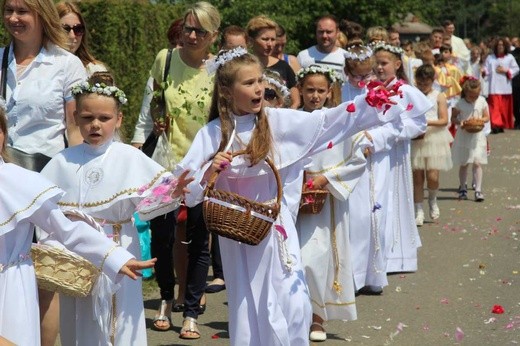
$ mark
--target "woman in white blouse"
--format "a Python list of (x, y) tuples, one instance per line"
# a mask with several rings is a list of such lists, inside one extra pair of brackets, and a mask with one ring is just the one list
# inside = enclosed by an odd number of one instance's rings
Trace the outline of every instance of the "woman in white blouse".
[[(13, 160), (27, 168), (40, 171), (46, 160), (65, 148), (67, 143), (72, 146), (81, 143), (82, 139), (73, 117), (75, 106), (71, 93), (71, 86), (86, 79), (87, 75), (84, 66), (78, 58), (67, 51), (68, 41), (65, 32), (61, 26), (58, 14), (52, 0), (5, 0), (2, 5), (4, 25), (11, 39), (11, 44), (0, 50), (0, 56), (6, 68), (5, 93), (9, 133), (8, 146), (11, 150)], [(44, 157), (35, 165), (31, 158), (39, 155)]]

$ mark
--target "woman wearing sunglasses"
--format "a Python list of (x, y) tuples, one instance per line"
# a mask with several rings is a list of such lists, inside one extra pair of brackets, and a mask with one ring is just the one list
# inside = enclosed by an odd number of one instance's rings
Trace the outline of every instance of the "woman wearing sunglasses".
[[(3, 16), (3, 24), (11, 40), (10, 44), (0, 50), (0, 57), (2, 61), (2, 78), (3, 95), (6, 101), (7, 118), (9, 134), (7, 148), (12, 160), (30, 170), (40, 171), (50, 158), (65, 148), (66, 144), (75, 145), (82, 142), (82, 138), (73, 116), (76, 106), (71, 91), (71, 86), (85, 80), (87, 76), (84, 66), (78, 58), (67, 51), (68, 43), (65, 31), (61, 27), (58, 14), (52, 0), (2, 0), (0, 4)], [(43, 317), (42, 328), (42, 345), (54, 345), (58, 330), (57, 301), (52, 299), (53, 295), (40, 291), (40, 313)]]
[(69, 51), (77, 56), (84, 65), (88, 75), (90, 76), (95, 72), (107, 71), (106, 67), (103, 63), (96, 59), (89, 50), (87, 29), (85, 21), (78, 7), (74, 3), (68, 2), (61, 2), (56, 4), (60, 20), (61, 25), (66, 33), (69, 40)]

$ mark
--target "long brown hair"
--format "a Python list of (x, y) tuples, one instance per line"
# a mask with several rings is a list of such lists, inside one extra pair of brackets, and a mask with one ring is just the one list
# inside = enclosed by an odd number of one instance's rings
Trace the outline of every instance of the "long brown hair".
[(4, 140), (2, 144), (2, 150), (0, 151), (0, 155), (4, 160), (4, 161), (8, 162), (8, 156), (6, 150), (8, 136), (7, 129), (7, 121), (6, 117), (5, 110), (1, 105), (0, 107), (0, 132), (2, 132), (4, 136)]
[[(234, 104), (232, 99), (230, 99), (224, 90), (232, 90), (238, 70), (242, 67), (248, 65), (256, 64), (263, 70), (260, 60), (251, 54), (246, 54), (236, 57), (219, 67), (216, 72), (212, 99), (208, 121), (219, 118), (221, 122), (221, 140), (218, 152), (223, 151), (227, 145), (230, 139), (230, 135), (233, 129), (232, 116)], [(245, 150), (249, 158), (251, 165), (255, 165), (260, 161), (264, 159), (271, 153), (272, 143), (271, 133), (269, 123), (263, 105), (261, 109), (256, 115), (257, 123), (250, 140)]]
[(88, 32), (86, 23), (78, 7), (74, 4), (70, 2), (61, 2), (56, 4), (56, 8), (58, 12), (60, 19), (68, 14), (73, 14), (77, 16), (80, 22), (85, 28), (85, 32), (81, 40), (81, 42), (77, 50), (74, 54), (81, 60), (84, 66), (86, 66), (90, 63), (99, 63), (90, 52), (88, 42)]

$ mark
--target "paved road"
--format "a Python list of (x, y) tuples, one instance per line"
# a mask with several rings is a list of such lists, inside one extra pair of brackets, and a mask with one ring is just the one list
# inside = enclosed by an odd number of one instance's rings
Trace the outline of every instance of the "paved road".
[[(441, 190), (439, 194), (441, 217), (437, 222), (428, 222), (419, 229), (423, 245), (419, 252), (419, 272), (391, 276), (382, 296), (359, 296), (357, 300), (358, 320), (350, 322), (333, 321), (325, 325), (330, 337), (324, 344), (331, 345), (451, 345), (455, 344), (476, 345), (511, 345), (520, 343), (520, 183), (520, 131), (508, 131), (503, 134), (489, 136), (491, 151), (489, 163), (484, 169), (483, 191), (487, 199), (482, 203), (474, 203), (472, 190), (467, 201), (457, 201), (458, 170), (454, 169), (441, 175)], [(173, 328), (165, 333), (148, 330), (149, 345), (228, 345), (226, 299), (225, 292), (209, 295), (207, 312), (199, 318), (202, 338), (193, 342), (178, 339), (182, 318), (181, 314), (173, 314)], [(148, 329), (159, 301), (157, 290), (146, 295), (145, 302)], [(502, 314), (492, 314), (493, 305), (501, 305), (506, 312)]]

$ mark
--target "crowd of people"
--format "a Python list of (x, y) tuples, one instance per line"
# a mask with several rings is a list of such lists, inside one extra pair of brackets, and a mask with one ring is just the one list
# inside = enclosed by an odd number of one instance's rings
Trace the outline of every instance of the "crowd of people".
[[(356, 294), (380, 295), (388, 284), (387, 274), (418, 271), (417, 252), (421, 244), (418, 227), (424, 224), (425, 181), (429, 219), (439, 220), (439, 172), (458, 167), (458, 199), (468, 200), (468, 166), (472, 165), (471, 184), (476, 202), (483, 202), (483, 168), (491, 151), (486, 137), (520, 125), (519, 38), (495, 37), (475, 45), (454, 35), (455, 23), (447, 20), (424, 41), (402, 41), (394, 28), (369, 27), (326, 14), (315, 21), (316, 44), (294, 55), (286, 54), (287, 31), (272, 19), (263, 15), (252, 17), (244, 28), (234, 25), (221, 29), (221, 17), (215, 6), (203, 1), (190, 5), (181, 17), (173, 21), (167, 33), (170, 47), (159, 51), (151, 67), (131, 145), (122, 144), (117, 131), (123, 120), (122, 107), (127, 101), (106, 64), (96, 59), (89, 50), (87, 24), (75, 3), (46, 0), (6, 0), (2, 2), (4, 24), (12, 43), (2, 49), (0, 132), (0, 177), (9, 184), (0, 191), (0, 316), (0, 344), (54, 345), (59, 331), (62, 345), (145, 345), (147, 340), (140, 280), (118, 277), (118, 272), (136, 279), (138, 270), (153, 266), (161, 301), (151, 327), (162, 332), (172, 329), (172, 312), (183, 312), (180, 339), (199, 339), (198, 318), (206, 309), (207, 294), (227, 291), (230, 342), (234, 345), (302, 345), (327, 339), (326, 320), (357, 320)], [(37, 288), (30, 255), (31, 240), (58, 248), (67, 248), (82, 255), (104, 271), (105, 282), (86, 298), (71, 297)], [(203, 197), (208, 185), (268, 206), (271, 218), (251, 211), (251, 216), (271, 223), (271, 231), (255, 246), (211, 233), (204, 221), (205, 203), (217, 203), (239, 211), (242, 206)], [(149, 220), (153, 261), (140, 261), (139, 237), (133, 220), (136, 210), (143, 221)], [(76, 209), (102, 224), (104, 236), (81, 221), (69, 221), (64, 215)], [(210, 265), (214, 274), (207, 283)]]

